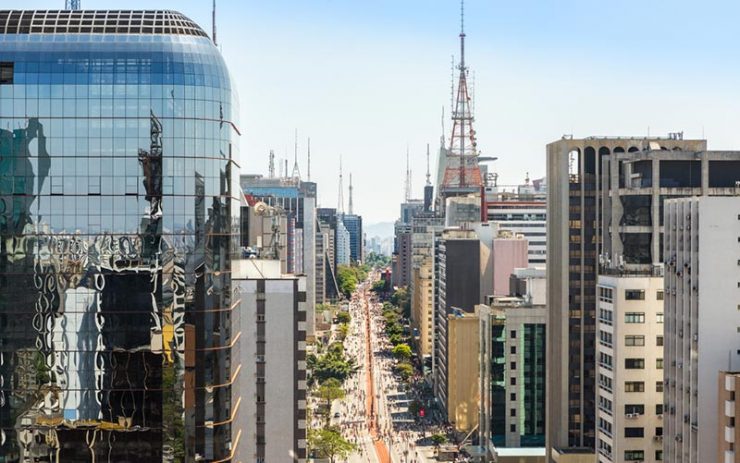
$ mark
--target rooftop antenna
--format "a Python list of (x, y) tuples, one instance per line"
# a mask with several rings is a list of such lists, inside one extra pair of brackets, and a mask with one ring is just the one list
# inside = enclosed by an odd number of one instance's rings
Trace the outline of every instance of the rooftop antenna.
[(310, 183), (311, 177), (311, 158), (310, 141), (310, 137), (308, 137), (307, 142), (308, 157), (307, 164), (307, 179)]
[(427, 165), (426, 176), (426, 185), (429, 186), (431, 185), (430, 174), (430, 147), (428, 142), (427, 144), (426, 161)]
[(65, 0), (65, 9), (68, 10), (80, 10), (81, 8), (80, 0)]
[(275, 157), (274, 150), (270, 149), (269, 160), (269, 178), (271, 179), (275, 177)]
[(294, 158), (294, 164), (292, 174), (291, 176), (296, 179), (300, 179), (300, 174), (298, 162), (298, 131), (296, 127), (295, 131), (295, 135)]
[(212, 13), (212, 38), (213, 44), (217, 46), (216, 21), (216, 0), (213, 0)]
[(337, 212), (343, 215), (344, 213), (343, 185), (342, 162), (342, 157), (340, 154), (339, 163), (339, 174), (338, 197), (338, 203)]
[(352, 175), (350, 172), (349, 177), (349, 196), (348, 211), (349, 215), (353, 215), (353, 188), (352, 179)]
[(288, 178), (288, 159), (286, 154), (286, 158), (284, 160), (284, 177)]
[(409, 202), (411, 198), (411, 171), (409, 163), (409, 148), (407, 143), (406, 156), (406, 170), (405, 187), (405, 191), (404, 196), (406, 202)]
[(455, 111), (454, 110), (454, 93), (455, 95), (454, 79), (455, 59), (454, 54), (451, 55), (450, 68), (450, 104), (451, 112)]

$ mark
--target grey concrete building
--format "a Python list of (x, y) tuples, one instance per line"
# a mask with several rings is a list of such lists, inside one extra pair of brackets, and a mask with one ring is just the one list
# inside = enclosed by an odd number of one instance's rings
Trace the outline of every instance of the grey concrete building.
[(239, 347), (242, 362), (240, 376), (241, 401), (234, 406), (244, 407), (241, 417), (242, 460), (260, 462), (281, 461), (306, 462), (306, 347), (307, 309), (306, 277), (282, 274), (278, 260), (246, 259), (235, 262), (233, 278), (240, 293), (239, 308), (241, 333), (253, 335), (240, 340)]
[(611, 272), (653, 274), (662, 260), (661, 243), (662, 202), (667, 197), (709, 193), (713, 187), (723, 188), (733, 182), (728, 172), (738, 172), (740, 153), (707, 152), (705, 140), (682, 140), (682, 134), (672, 134), (666, 138), (564, 138), (547, 146), (548, 207), (547, 211), (548, 387), (547, 461), (564, 461), (595, 452), (596, 434), (595, 376), (596, 288), (599, 264)]

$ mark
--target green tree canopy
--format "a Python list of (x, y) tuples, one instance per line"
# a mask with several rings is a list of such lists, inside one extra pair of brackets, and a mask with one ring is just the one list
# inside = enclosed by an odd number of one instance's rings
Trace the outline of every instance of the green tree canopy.
[(351, 319), (351, 314), (350, 316), (349, 312), (345, 311), (342, 310), (337, 313), (336, 317), (339, 323), (350, 323)]
[(336, 427), (327, 427), (322, 429), (309, 431), (308, 439), (310, 448), (322, 456), (329, 459), (331, 463), (346, 459), (355, 448), (353, 444), (345, 439)]
[(397, 359), (402, 360), (409, 360), (412, 355), (412, 351), (409, 345), (401, 343), (392, 348), (392, 353)]
[(400, 363), (394, 367), (395, 373), (399, 375), (405, 382), (412, 376), (414, 371), (413, 366), (409, 363), (403, 362), (405, 363)]

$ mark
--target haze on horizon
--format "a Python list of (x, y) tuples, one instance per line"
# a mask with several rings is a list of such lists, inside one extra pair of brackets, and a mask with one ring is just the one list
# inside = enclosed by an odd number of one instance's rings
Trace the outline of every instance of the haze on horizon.
[[(288, 156), (292, 167), (293, 133), (298, 128), (301, 171), (306, 174), (305, 139), (312, 137), (312, 180), (318, 182), (321, 207), (337, 207), (338, 156), (342, 154), (347, 188), (349, 172), (353, 173), (355, 210), (369, 223), (396, 220), (403, 195), (406, 145), (410, 146), (415, 196), (420, 196), (424, 180), (426, 143), (431, 144), (433, 160), (442, 135), (441, 112), (445, 105), (445, 137), (449, 137), (450, 57), (458, 53), (459, 7), (458, 0), (423, 0), (358, 2), (354, 0), (275, 0), (268, 2), (218, 0), (218, 40), (241, 97), (241, 162), (244, 173), (266, 173), (270, 148), (281, 158)], [(660, 135), (683, 130), (687, 138), (707, 137), (711, 149), (740, 149), (737, 127), (740, 123), (737, 53), (740, 39), (734, 20), (740, 13), (740, 2), (709, 0), (699, 4), (686, 0), (644, 2), (637, 0), (607, 3), (584, 0), (500, 2), (466, 0), (466, 58), (475, 82), (476, 129), (482, 154), (500, 157), (495, 165), (501, 184), (517, 184), (528, 171), (533, 179), (545, 175), (545, 145), (565, 135)], [(211, 1), (143, 0), (82, 0), (83, 9), (176, 9), (211, 31)], [(25, 0), (19, 8), (62, 9), (64, 0)]]

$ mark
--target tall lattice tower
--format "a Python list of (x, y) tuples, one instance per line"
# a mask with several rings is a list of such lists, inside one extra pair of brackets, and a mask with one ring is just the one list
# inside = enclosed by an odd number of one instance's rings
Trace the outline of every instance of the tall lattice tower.
[(478, 189), (482, 184), (480, 169), (478, 165), (478, 154), (476, 135), (473, 125), (474, 121), (471, 98), (468, 88), (468, 70), (465, 59), (464, 4), (464, 0), (461, 0), (461, 31), (459, 35), (460, 41), (460, 61), (457, 67), (459, 74), (456, 96), (452, 113), (452, 121), (453, 125), (449, 149), (449, 156), (457, 159), (456, 163), (450, 159), (446, 167), (443, 184), (448, 189)]
[(406, 155), (406, 164), (405, 183), (404, 187), (405, 189), (404, 194), (404, 198), (407, 203), (411, 200), (412, 192), (412, 175), (409, 162), (409, 148), (407, 144)]
[(65, 9), (68, 10), (80, 10), (81, 8), (80, 0), (65, 0)]

